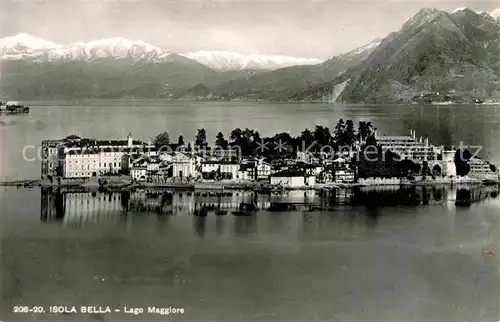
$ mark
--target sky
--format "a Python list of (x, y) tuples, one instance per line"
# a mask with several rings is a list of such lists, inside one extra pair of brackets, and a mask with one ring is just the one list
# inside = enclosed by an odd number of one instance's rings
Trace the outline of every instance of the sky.
[(50, 41), (62, 44), (112, 37), (122, 37), (142, 40), (177, 53), (202, 50), (224, 50), (247, 54), (272, 54), (324, 59), (353, 49), (397, 30), (416, 12), (423, 7), (452, 10), (458, 7), (467, 7), (488, 12), (500, 7), (500, 0), (486, 2), (474, 1), (421, 1), (395, 0), (321, 1), (316, 0), (296, 1), (230, 1), (166, 1), (156, 0), (142, 1), (52, 0), (0, 0), (0, 32), (3, 37), (23, 32)]

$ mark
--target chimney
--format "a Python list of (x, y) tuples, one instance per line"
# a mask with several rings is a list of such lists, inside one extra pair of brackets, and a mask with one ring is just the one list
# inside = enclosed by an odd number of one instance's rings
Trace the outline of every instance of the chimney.
[(427, 136), (425, 139), (425, 146), (428, 147), (429, 145), (429, 140)]
[(377, 139), (377, 135), (378, 131), (377, 128), (374, 128), (374, 134), (373, 135), (375, 139)]
[(423, 142), (422, 137), (423, 136), (420, 136), (419, 141), (421, 144)]

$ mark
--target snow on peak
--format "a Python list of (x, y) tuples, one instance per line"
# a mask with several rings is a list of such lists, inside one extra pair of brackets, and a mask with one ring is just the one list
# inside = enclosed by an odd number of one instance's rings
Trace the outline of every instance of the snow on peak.
[(275, 55), (247, 55), (226, 51), (207, 51), (203, 50), (201, 51), (184, 53), (182, 56), (195, 60), (204, 65), (215, 70), (222, 71), (250, 69), (270, 69), (270, 70), (297, 65), (312, 65), (321, 63), (321, 60), (314, 58), (302, 58), (289, 56)]
[(0, 48), (4, 49), (5, 48), (12, 48), (17, 46), (21, 46), (29, 48), (33, 50), (39, 50), (56, 48), (61, 46), (61, 45), (41, 39), (25, 33), (21, 33), (16, 35), (7, 37), (0, 39)]
[(427, 23), (431, 22), (439, 16), (442, 12), (436, 9), (428, 8), (422, 8), (421, 10), (417, 12), (403, 25), (402, 29), (404, 30), (410, 28), (419, 27), (426, 24)]
[(468, 8), (466, 7), (461, 7), (457, 8), (450, 12), (453, 13), (454, 13), (465, 10), (466, 9)]
[(52, 49), (59, 48), (61, 45), (38, 38), (25, 33), (21, 33), (16, 35), (7, 37), (0, 39), (0, 57), (8, 59), (19, 59), (30, 56), (34, 56), (38, 55), (43, 52)]
[(49, 52), (49, 58), (54, 59), (58, 58), (84, 60), (88, 61), (98, 58), (121, 58), (144, 59), (149, 59), (155, 61), (159, 61), (164, 59), (170, 55), (168, 51), (140, 40), (131, 40), (120, 37), (113, 38), (110, 38), (90, 41), (88, 42), (79, 42), (70, 44)]
[(500, 8), (498, 8), (496, 9), (491, 12), (490, 11), (490, 16), (491, 16), (496, 19), (500, 19)]
[(370, 52), (376, 48), (378, 46), (379, 46), (382, 41), (382, 39), (376, 39), (363, 46), (357, 48), (345, 54), (348, 55), (356, 55), (360, 54), (364, 52)]
[(130, 40), (125, 38), (119, 37), (96, 40), (85, 42), (78, 42), (67, 45), (61, 45), (50, 42), (25, 34), (20, 34), (15, 36), (0, 39), (0, 50), (1, 58), (6, 59), (21, 59), (25, 58), (54, 60), (57, 59), (63, 59), (92, 61), (99, 58), (131, 58), (135, 60), (140, 59), (147, 59), (151, 61), (163, 61), (171, 54), (166, 50), (152, 45), (143, 41), (137, 40)]

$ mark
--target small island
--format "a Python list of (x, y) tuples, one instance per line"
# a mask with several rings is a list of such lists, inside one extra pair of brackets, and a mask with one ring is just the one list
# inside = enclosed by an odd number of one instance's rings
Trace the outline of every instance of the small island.
[(186, 142), (181, 134), (176, 142), (172, 142), (168, 132), (162, 132), (151, 142), (135, 141), (130, 133), (125, 140), (99, 140), (72, 135), (58, 140), (47, 140), (42, 142), (42, 185), (55, 186), (75, 186), (115, 188), (154, 187), (193, 189), (241, 189), (281, 191), (291, 189), (328, 189), (338, 187), (348, 187), (378, 185), (488, 184), (499, 184), (499, 175), (497, 167), (464, 147), (448, 147), (433, 145), (428, 138), (418, 137), (415, 130), (410, 130), (409, 135), (381, 136), (370, 121), (360, 121), (356, 126), (353, 121), (340, 119), (333, 130), (318, 124), (314, 129), (304, 129), (297, 138), (284, 131), (269, 137), (261, 136), (258, 130), (235, 128), (226, 139), (222, 132), (217, 133), (214, 144), (208, 144), (206, 129), (198, 129), (193, 142)]
[(0, 114), (25, 114), (29, 113), (30, 109), (29, 107), (22, 104), (16, 101), (14, 101), (4, 102), (0, 101)]

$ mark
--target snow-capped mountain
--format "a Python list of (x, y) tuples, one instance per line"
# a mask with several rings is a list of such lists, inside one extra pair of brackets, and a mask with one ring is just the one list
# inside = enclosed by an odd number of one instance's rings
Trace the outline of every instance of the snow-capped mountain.
[(113, 38), (84, 42), (80, 42), (67, 45), (51, 50), (47, 51), (47, 58), (50, 60), (56, 59), (77, 60), (92, 61), (101, 58), (113, 58), (117, 59), (126, 58), (130, 58), (134, 60), (140, 60), (144, 59), (155, 62), (164, 61), (172, 54), (164, 49), (139, 40), (131, 40), (118, 37)]
[(102, 58), (130, 58), (134, 60), (140, 60), (144, 59), (154, 62), (161, 62), (167, 60), (171, 53), (164, 49), (138, 40), (131, 40), (119, 37), (85, 42), (79, 42), (66, 45), (61, 45), (50, 42), (25, 34), (17, 34), (19, 35), (4, 38), (0, 40), (0, 48), (1, 58), (10, 60), (21, 59), (30, 59), (46, 61), (50, 61), (62, 59), (67, 60), (74, 60), (90, 62)]
[[(492, 17), (496, 20), (500, 22), (500, 8), (498, 8), (494, 10), (488, 13), (487, 13), (483, 11), (475, 11), (478, 14), (483, 15), (488, 15)], [(460, 7), (451, 11), (452, 14), (462, 12), (460, 11), (470, 10), (474, 11), (471, 9), (467, 7)]]
[(21, 59), (26, 57), (35, 56), (50, 50), (54, 50), (62, 46), (61, 45), (38, 38), (25, 33), (23, 33), (16, 35), (7, 37), (0, 39), (0, 58), (7, 59)]
[(382, 40), (383, 39), (376, 39), (365, 45), (357, 48), (351, 51), (344, 54), (342, 55), (348, 55), (353, 56), (358, 55), (365, 52), (368, 53), (372, 53), (370, 52), (378, 46), (379, 46)]
[(313, 65), (321, 63), (321, 60), (313, 58), (301, 58), (288, 56), (274, 55), (245, 55), (237, 53), (225, 51), (199, 51), (181, 54), (188, 58), (193, 59), (206, 66), (215, 70), (220, 71), (251, 69), (266, 69), (270, 70), (297, 65)]
[[(0, 58), (6, 60), (16, 60), (20, 59), (41, 61), (72, 60), (90, 62), (105, 58), (121, 59), (129, 58), (135, 61), (162, 62), (171, 60), (173, 54), (166, 49), (138, 40), (131, 40), (119, 37), (83, 42), (78, 42), (66, 45), (56, 44), (24, 33), (0, 39)], [(296, 65), (312, 65), (322, 63), (320, 59), (273, 55), (244, 55), (232, 52), (222, 51), (199, 51), (179, 55), (193, 60), (217, 71), (224, 71), (250, 69), (267, 69), (271, 70)]]
[(491, 16), (497, 20), (500, 21), (500, 8), (498, 8), (489, 13), (490, 15)]

